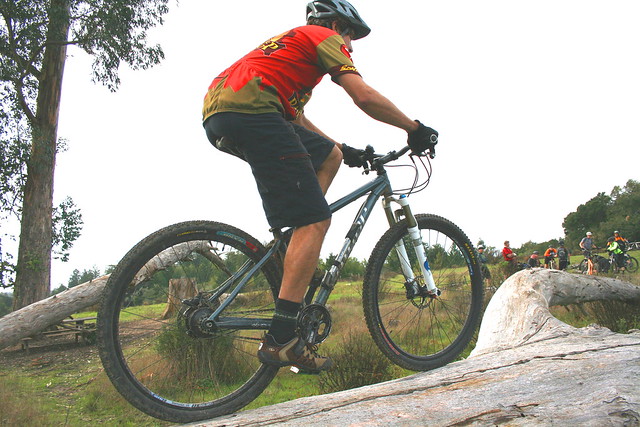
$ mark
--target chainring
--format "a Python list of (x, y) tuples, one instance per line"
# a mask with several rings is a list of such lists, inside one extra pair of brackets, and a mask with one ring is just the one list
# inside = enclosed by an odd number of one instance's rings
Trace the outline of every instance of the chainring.
[(331, 330), (332, 323), (331, 316), (326, 307), (318, 304), (311, 304), (306, 306), (298, 313), (297, 324), (300, 336), (310, 345), (316, 345), (322, 343), (328, 336)]

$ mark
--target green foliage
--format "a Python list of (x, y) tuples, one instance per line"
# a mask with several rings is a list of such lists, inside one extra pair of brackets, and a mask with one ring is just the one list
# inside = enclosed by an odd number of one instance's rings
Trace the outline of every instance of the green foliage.
[(52, 296), (68, 290), (69, 289), (65, 286), (61, 284), (56, 288), (53, 289), (50, 294)]
[[(355, 258), (351, 257), (347, 259), (340, 273), (339, 279), (350, 280), (355, 280), (359, 279), (363, 277), (366, 269), (367, 264), (366, 260), (359, 260)], [(336, 259), (336, 255), (332, 253), (324, 260), (320, 260), (319, 265), (320, 270), (328, 270)]]
[(74, 269), (70, 278), (69, 279), (67, 287), (69, 289), (94, 279), (101, 276), (100, 270), (95, 266), (90, 269), (86, 269), (81, 272), (77, 269)]
[[(48, 210), (26, 208), (23, 213), (23, 200), (26, 181), (34, 183), (28, 188), (46, 188), (53, 185), (53, 168), (35, 174), (30, 172), (50, 163), (56, 153), (64, 149), (66, 142), (55, 135), (57, 115), (50, 113), (59, 109), (59, 98), (53, 96), (47, 105), (47, 97), (39, 97), (41, 92), (54, 93), (64, 67), (48, 67), (63, 46), (76, 45), (94, 58), (92, 80), (101, 83), (114, 92), (120, 84), (118, 71), (121, 64), (126, 63), (133, 69), (146, 69), (160, 62), (164, 57), (161, 46), (148, 44), (146, 31), (163, 23), (163, 17), (168, 11), (168, 0), (51, 0), (16, 0), (0, 2), (0, 165), (0, 236), (5, 240), (4, 252), (0, 243), (0, 287), (13, 286), (15, 268), (12, 255), (5, 249), (8, 241), (16, 238), (5, 231), (9, 216), (19, 220), (47, 215)], [(68, 258), (68, 250), (81, 233), (82, 219), (71, 199), (67, 197), (52, 213), (53, 229), (51, 234), (53, 253), (65, 262)], [(43, 192), (38, 195), (43, 203), (52, 203)], [(33, 256), (42, 259), (50, 254), (38, 253)], [(25, 250), (34, 244), (23, 241)], [(50, 135), (50, 145), (42, 143)], [(61, 61), (65, 58), (62, 50)]]
[(11, 295), (3, 292), (0, 292), (0, 317), (1, 317), (11, 312), (13, 299)]
[(64, 262), (68, 261), (69, 255), (69, 251), (73, 245), (73, 242), (79, 238), (81, 233), (83, 223), (82, 216), (71, 198), (67, 197), (54, 211), (52, 216), (53, 226), (53, 245), (56, 256)]
[(584, 204), (578, 206), (577, 210), (566, 216), (562, 225), (565, 229), (567, 246), (573, 250), (577, 250), (579, 242), (585, 235), (588, 230), (594, 233), (594, 238), (597, 245), (602, 247), (608, 237), (612, 236), (614, 230), (620, 231), (622, 235), (630, 241), (640, 241), (640, 182), (630, 179), (622, 188), (618, 186), (614, 187), (609, 195), (600, 192), (593, 198)]

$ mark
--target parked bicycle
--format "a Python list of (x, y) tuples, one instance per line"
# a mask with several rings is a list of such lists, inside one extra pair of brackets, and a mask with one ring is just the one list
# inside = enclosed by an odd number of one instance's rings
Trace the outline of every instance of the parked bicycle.
[(607, 268), (608, 264), (607, 258), (601, 256), (590, 251), (586, 251), (584, 255), (584, 259), (579, 263), (578, 268), (581, 273), (590, 275), (595, 274)]
[[(111, 274), (98, 315), (98, 339), (101, 359), (107, 374), (118, 391), (134, 406), (152, 416), (175, 422), (192, 422), (238, 411), (261, 394), (278, 372), (278, 368), (261, 364), (256, 355), (258, 344), (270, 325), (282, 273), (282, 260), (291, 230), (273, 230), (274, 240), (266, 246), (239, 228), (213, 221), (190, 221), (169, 226), (148, 236), (126, 254)], [(468, 345), (479, 323), (483, 300), (482, 277), (475, 250), (463, 231), (447, 219), (434, 215), (412, 213), (408, 196), (426, 188), (431, 174), (430, 158), (411, 157), (417, 177), (409, 189), (393, 190), (384, 166), (408, 153), (408, 147), (381, 156), (368, 146), (367, 171), (375, 172), (377, 177), (330, 205), (334, 213), (362, 197), (366, 197), (350, 228), (334, 262), (313, 280), (305, 297), (305, 306), (298, 317), (298, 331), (309, 345), (318, 345), (327, 338), (332, 328), (332, 316), (325, 304), (379, 197), (389, 225), (370, 255), (363, 283), (362, 301), (367, 326), (377, 346), (393, 362), (404, 368), (417, 371), (433, 369), (454, 361)], [(428, 177), (419, 184), (418, 171), (426, 171)]]
[(626, 244), (627, 248), (625, 249), (630, 250), (640, 250), (640, 242), (629, 242)]
[(549, 257), (545, 257), (546, 259), (546, 263), (545, 261), (546, 268), (551, 269), (556, 269), (556, 256), (550, 256)]
[(589, 274), (589, 269), (588, 264), (590, 260), (592, 262), (594, 274), (601, 273), (606, 273), (610, 271), (617, 272), (621, 271), (634, 272), (638, 271), (639, 264), (637, 259), (625, 253), (624, 256), (624, 271), (619, 267), (613, 255), (611, 253), (608, 258), (596, 254), (592, 254), (581, 261), (578, 268), (582, 274)]

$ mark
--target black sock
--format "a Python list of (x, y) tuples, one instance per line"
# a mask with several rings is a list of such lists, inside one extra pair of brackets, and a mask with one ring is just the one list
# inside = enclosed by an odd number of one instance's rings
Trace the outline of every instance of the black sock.
[(289, 301), (278, 298), (276, 302), (274, 316), (268, 333), (272, 336), (277, 343), (284, 344), (294, 338), (296, 334), (295, 330), (297, 321), (297, 316), (303, 304)]

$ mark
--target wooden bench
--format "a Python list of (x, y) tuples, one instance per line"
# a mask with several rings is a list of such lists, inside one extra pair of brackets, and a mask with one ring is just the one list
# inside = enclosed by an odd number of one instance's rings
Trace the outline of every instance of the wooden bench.
[(96, 317), (71, 318), (65, 319), (58, 324), (54, 325), (54, 329), (41, 332), (39, 334), (24, 338), (21, 341), (21, 346), (28, 354), (30, 342), (37, 338), (51, 338), (70, 335), (74, 335), (76, 344), (81, 337), (84, 342), (90, 344), (95, 342), (95, 331), (96, 325), (95, 323)]

